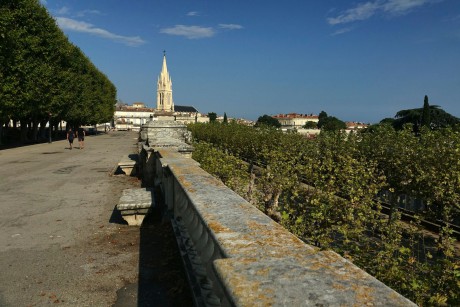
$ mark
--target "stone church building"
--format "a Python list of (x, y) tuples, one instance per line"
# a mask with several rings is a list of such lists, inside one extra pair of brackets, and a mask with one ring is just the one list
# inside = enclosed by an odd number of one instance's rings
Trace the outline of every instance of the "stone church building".
[(147, 108), (144, 103), (138, 102), (133, 103), (133, 105), (125, 105), (117, 106), (114, 117), (115, 128), (119, 130), (139, 130), (141, 126), (147, 122), (153, 115), (153, 120), (169, 120), (180, 121), (186, 124), (196, 122), (209, 122), (209, 118), (205, 115), (202, 115), (194, 106), (185, 106), (175, 105), (173, 100), (172, 81), (167, 68), (166, 55), (164, 53), (163, 58), (162, 68), (157, 81), (157, 99), (156, 108)]
[(164, 53), (163, 60), (162, 69), (160, 74), (158, 78), (157, 87), (157, 106), (156, 110), (160, 112), (174, 112), (174, 105), (172, 95), (172, 83), (171, 78), (167, 69), (166, 56)]

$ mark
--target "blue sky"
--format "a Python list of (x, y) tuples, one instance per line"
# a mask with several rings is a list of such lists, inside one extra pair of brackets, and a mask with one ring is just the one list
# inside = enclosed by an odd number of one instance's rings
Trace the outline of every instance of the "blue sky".
[(232, 117), (255, 119), (260, 115), (296, 112), (318, 114), (322, 110), (345, 121), (377, 122), (386, 117), (392, 117), (401, 109), (422, 107), (424, 95), (428, 95), (430, 103), (438, 105), (451, 114), (460, 117), (460, 0), (315, 0), (288, 0), (284, 1), (260, 0), (161, 0), (97, 0), (41, 0), (66, 34), (117, 87), (118, 98), (127, 103), (141, 101), (152, 107), (156, 106), (156, 82), (161, 69), (163, 50), (166, 50), (168, 67), (173, 83), (173, 98), (176, 105), (193, 105), (202, 113), (214, 112)]

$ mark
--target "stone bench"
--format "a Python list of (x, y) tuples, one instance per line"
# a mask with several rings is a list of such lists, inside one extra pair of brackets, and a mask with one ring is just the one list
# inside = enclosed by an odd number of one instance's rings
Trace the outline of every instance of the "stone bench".
[(132, 154), (128, 155), (125, 155), (121, 158), (119, 163), (118, 164), (118, 168), (120, 168), (127, 176), (136, 175), (136, 169), (137, 165), (138, 155)]
[(155, 207), (155, 204), (153, 194), (153, 189), (149, 188), (139, 188), (135, 189), (125, 189), (116, 208), (120, 211), (123, 218), (130, 226), (140, 226), (142, 223), (145, 216), (151, 208)]

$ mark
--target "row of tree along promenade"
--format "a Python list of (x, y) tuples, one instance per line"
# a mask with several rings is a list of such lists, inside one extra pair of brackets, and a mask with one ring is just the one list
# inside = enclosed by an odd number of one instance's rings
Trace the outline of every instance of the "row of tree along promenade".
[[(109, 122), (113, 117), (116, 100), (116, 88), (111, 82), (89, 59), (78, 47), (71, 43), (57, 25), (56, 22), (38, 0), (5, 0), (0, 2), (0, 143), (3, 136), (8, 136), (9, 142), (23, 141), (35, 141), (41, 136), (45, 136), (44, 129), (49, 125), (55, 133), (61, 120), (74, 127)], [(13, 127), (8, 128), (11, 121)]]

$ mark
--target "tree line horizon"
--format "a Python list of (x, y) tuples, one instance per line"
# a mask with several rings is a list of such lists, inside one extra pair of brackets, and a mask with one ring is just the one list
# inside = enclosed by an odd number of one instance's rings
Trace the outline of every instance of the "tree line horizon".
[[(369, 129), (375, 129), (376, 125), (388, 124), (397, 130), (402, 130), (404, 125), (409, 124), (413, 125), (414, 132), (418, 132), (424, 126), (430, 129), (435, 129), (444, 128), (460, 124), (460, 119), (450, 114), (437, 105), (429, 105), (428, 96), (425, 94), (423, 106), (422, 108), (405, 109), (397, 112), (394, 118), (384, 118), (377, 124), (373, 124), (369, 126)], [(309, 129), (321, 129), (327, 131), (333, 131), (346, 129), (346, 125), (345, 122), (333, 116), (329, 116), (325, 111), (321, 111), (318, 116), (319, 122), (308, 121), (302, 128)], [(279, 128), (281, 127), (281, 123), (275, 118), (269, 115), (265, 114), (258, 118), (255, 126), (260, 126), (264, 125)]]

